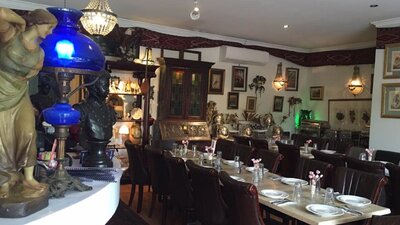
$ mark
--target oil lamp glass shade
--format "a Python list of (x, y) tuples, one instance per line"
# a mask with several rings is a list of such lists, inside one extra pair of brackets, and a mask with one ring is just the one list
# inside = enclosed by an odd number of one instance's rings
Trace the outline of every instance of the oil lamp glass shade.
[(44, 110), (43, 111), (43, 115), (46, 122), (54, 126), (58, 126), (78, 124), (80, 116), (80, 112), (72, 108), (70, 104), (66, 103), (57, 103), (51, 107)]
[(105, 65), (105, 58), (99, 46), (90, 38), (78, 32), (79, 28), (77, 24), (82, 15), (81, 11), (73, 9), (53, 7), (51, 7), (47, 9), (58, 19), (58, 25), (54, 28), (53, 32), (44, 39), (41, 45), (45, 53), (44, 64), (44, 70), (46, 67), (55, 68), (68, 68), (82, 70), (94, 71), (94, 72), (103, 70)]
[(282, 75), (282, 63), (279, 63), (277, 67), (277, 72), (275, 77), (273, 81), (273, 85), (276, 90), (279, 91), (283, 88), (286, 82), (287, 82)]
[(364, 89), (364, 86), (360, 75), (360, 71), (358, 66), (355, 66), (354, 69), (353, 75), (349, 85), (348, 84), (348, 89), (350, 93), (351, 93), (355, 96), (362, 93)]
[(107, 0), (90, 0), (87, 6), (82, 11), (84, 16), (81, 18), (81, 22), (85, 30), (92, 35), (101, 35), (105, 36), (112, 31), (117, 22), (117, 15), (113, 13), (109, 5)]

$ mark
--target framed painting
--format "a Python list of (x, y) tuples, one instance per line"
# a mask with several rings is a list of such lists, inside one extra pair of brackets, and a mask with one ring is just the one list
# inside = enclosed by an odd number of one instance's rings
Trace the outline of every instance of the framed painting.
[(323, 86), (312, 86), (314, 87), (310, 87), (310, 100), (323, 100), (324, 88)]
[(365, 126), (370, 124), (371, 112), (371, 106), (372, 98), (362, 98), (358, 99), (328, 99), (328, 120), (332, 130), (345, 130), (360, 131), (365, 128)]
[(208, 90), (208, 94), (218, 94), (222, 95), (224, 94), (223, 90), (224, 86), (224, 82), (225, 70), (223, 69), (216, 69), (212, 68), (209, 72), (209, 79)]
[(288, 91), (297, 91), (298, 89), (299, 70), (298, 68), (286, 68), (286, 76), (287, 82), (285, 86), (285, 90)]
[(273, 111), (276, 112), (281, 112), (283, 111), (284, 97), (282, 96), (274, 96), (273, 107)]
[(381, 117), (388, 118), (400, 118), (400, 83), (384, 83), (386, 84), (382, 84), (382, 91), (381, 110)]
[(236, 66), (232, 66), (232, 91), (236, 91), (245, 92), (247, 91), (247, 78), (248, 68), (246, 67)]
[(246, 106), (246, 111), (251, 112), (255, 112), (256, 110), (256, 104), (257, 98), (255, 97), (249, 96), (247, 97)]
[(228, 97), (227, 108), (230, 109), (238, 109), (239, 99), (239, 93), (235, 92), (228, 92)]
[(384, 69), (383, 78), (386, 79), (396, 78), (400, 78), (400, 43), (395, 43), (397, 44), (389, 44), (385, 45), (384, 58)]

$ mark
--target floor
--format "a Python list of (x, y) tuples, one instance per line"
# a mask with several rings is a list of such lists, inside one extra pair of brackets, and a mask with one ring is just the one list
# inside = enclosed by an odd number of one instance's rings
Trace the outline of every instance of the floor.
[[(146, 221), (150, 225), (161, 225), (161, 212), (162, 206), (161, 202), (156, 201), (152, 217), (148, 217), (150, 207), (151, 193), (148, 188), (147, 185), (144, 190), (143, 204), (141, 213), (139, 213), (139, 216)], [(167, 225), (182, 225), (182, 219), (179, 214), (176, 210), (170, 208), (167, 213)], [(127, 204), (129, 203), (129, 200), (131, 185), (127, 184), (122, 184), (120, 190), (120, 196), (121, 200)], [(137, 199), (138, 191), (136, 190), (133, 203), (131, 209), (136, 212), (137, 206)], [(196, 223), (190, 223), (190, 225), (198, 224)]]

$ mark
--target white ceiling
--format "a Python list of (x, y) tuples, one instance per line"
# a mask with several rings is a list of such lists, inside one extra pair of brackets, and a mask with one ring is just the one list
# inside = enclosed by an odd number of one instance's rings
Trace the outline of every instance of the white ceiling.
[[(234, 37), (242, 39), (305, 49), (316, 49), (347, 45), (360, 44), (373, 45), (376, 35), (376, 29), (370, 22), (400, 17), (400, 0), (198, 0), (201, 16), (199, 20), (195, 21), (191, 20), (189, 14), (193, 7), (193, 0), (109, 0), (112, 10), (121, 18), (196, 31)], [(89, 0), (66, 0), (66, 7), (81, 9), (85, 7)], [(64, 6), (64, 0), (30, 0), (30, 2), (54, 6)], [(379, 4), (377, 8), (371, 8), (370, 4)], [(283, 24), (288, 24), (290, 29), (283, 29)]]

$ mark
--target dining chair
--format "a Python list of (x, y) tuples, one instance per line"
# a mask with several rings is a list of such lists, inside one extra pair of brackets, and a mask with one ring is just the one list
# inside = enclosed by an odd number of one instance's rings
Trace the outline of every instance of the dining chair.
[(309, 139), (308, 136), (306, 136), (302, 134), (292, 134), (291, 138), (293, 141), (293, 145), (295, 145), (297, 147), (303, 146), (305, 142)]
[(194, 202), (192, 193), (193, 191), (190, 182), (187, 169), (185, 163), (183, 159), (178, 157), (173, 157), (169, 154), (165, 154), (165, 159), (169, 173), (170, 181), (170, 188), (171, 200), (178, 209), (183, 212), (183, 224), (181, 225), (186, 225), (188, 220), (189, 215), (194, 212)]
[(300, 157), (297, 163), (297, 164), (294, 177), (297, 178), (305, 180), (309, 180), (308, 176), (310, 171), (316, 172), (314, 171), (319, 170), (323, 176), (320, 183), (321, 187), (321, 188), (325, 188), (329, 186), (332, 178), (333, 169), (333, 165), (329, 163), (313, 159), (305, 158)]
[(151, 145), (145, 145), (145, 153), (147, 157), (151, 183), (152, 187), (152, 197), (148, 216), (151, 218), (156, 200), (157, 196), (160, 196), (162, 200), (162, 212), (161, 225), (166, 225), (167, 208), (168, 202), (168, 196), (170, 195), (169, 180), (169, 175), (167, 166), (164, 157), (163, 152), (160, 148), (149, 146)]
[(235, 142), (239, 144), (250, 146), (251, 146), (250, 137), (244, 136), (234, 135), (236, 136), (233, 136)]
[(390, 163), (388, 163), (385, 165), (389, 172), (389, 178), (388, 176), (389, 182), (389, 186), (388, 184), (389, 189), (388, 193), (388, 197), (390, 200), (389, 205), (393, 214), (400, 215), (400, 166), (396, 164)]
[(328, 142), (327, 149), (336, 151), (336, 153), (339, 153), (344, 154), (352, 147), (352, 143), (351, 140), (348, 139), (332, 138), (328, 140)]
[(272, 151), (265, 149), (257, 149), (258, 158), (261, 158), (261, 162), (263, 163), (265, 168), (268, 169), (269, 172), (273, 173), (277, 173), (278, 171), (279, 166), (281, 162), (284, 157), (281, 153)]
[(384, 161), (393, 163), (397, 165), (399, 165), (400, 159), (400, 153), (398, 152), (389, 151), (385, 150), (376, 150), (374, 160), (377, 161)]
[(247, 145), (246, 145), (235, 143), (235, 156), (239, 156), (241, 161), (243, 162), (245, 166), (253, 166), (253, 163), (251, 159), (255, 158), (257, 157), (257, 153), (255, 149)]
[(400, 223), (400, 215), (387, 215), (383, 216), (372, 216), (371, 225), (399, 225)]
[(360, 154), (361, 153), (365, 153), (365, 147), (357, 146), (353, 146), (348, 149), (348, 150), (345, 154), (346, 156), (351, 157), (357, 159), (359, 158)]
[(191, 160), (187, 160), (186, 164), (189, 170), (189, 175), (192, 180), (191, 184), (193, 188), (193, 192), (194, 204), (197, 217), (202, 225), (228, 225), (229, 221), (227, 215), (227, 208), (226, 204), (223, 199), (221, 191), (219, 177), (218, 173), (215, 169), (203, 167), (196, 164)]
[(225, 159), (229, 160), (233, 160), (235, 155), (235, 150), (234, 145), (235, 147), (235, 142), (225, 139), (217, 139), (215, 152), (221, 151), (222, 153), (222, 158)]
[(316, 159), (322, 161), (327, 162), (331, 164), (336, 168), (337, 167), (345, 167), (346, 165), (345, 156), (344, 154), (336, 153), (331, 154), (323, 152), (319, 150), (312, 150), (311, 153), (314, 157)]
[(250, 140), (251, 146), (257, 149), (264, 149), (268, 150), (268, 140), (264, 139), (254, 138), (250, 138)]
[(219, 173), (219, 177), (222, 184), (222, 191), (224, 199), (228, 207), (228, 216), (230, 225), (264, 225), (264, 223), (260, 209), (258, 198), (258, 194), (257, 189), (255, 185), (249, 183), (241, 182), (231, 178), (224, 170)]
[(358, 170), (376, 174), (381, 175), (385, 175), (385, 164), (382, 163), (377, 161), (369, 161), (361, 160), (347, 156), (345, 158), (347, 167), (350, 168), (356, 169)]
[(293, 145), (284, 144), (277, 140), (276, 145), (277, 143), (279, 153), (283, 155), (284, 157), (281, 161), (280, 165), (278, 169), (278, 174), (279, 174), (286, 177), (293, 177), (295, 173), (296, 165), (300, 157), (300, 149), (297, 147)]
[(129, 201), (128, 205), (131, 206), (133, 202), (136, 186), (137, 184), (139, 191), (138, 196), (138, 200), (137, 213), (140, 213), (142, 209), (143, 197), (143, 189), (144, 185), (150, 185), (150, 182), (147, 161), (144, 155), (142, 146), (134, 144), (128, 140), (124, 143), (127, 150), (129, 163), (129, 174), (131, 182), (131, 189), (130, 194)]

